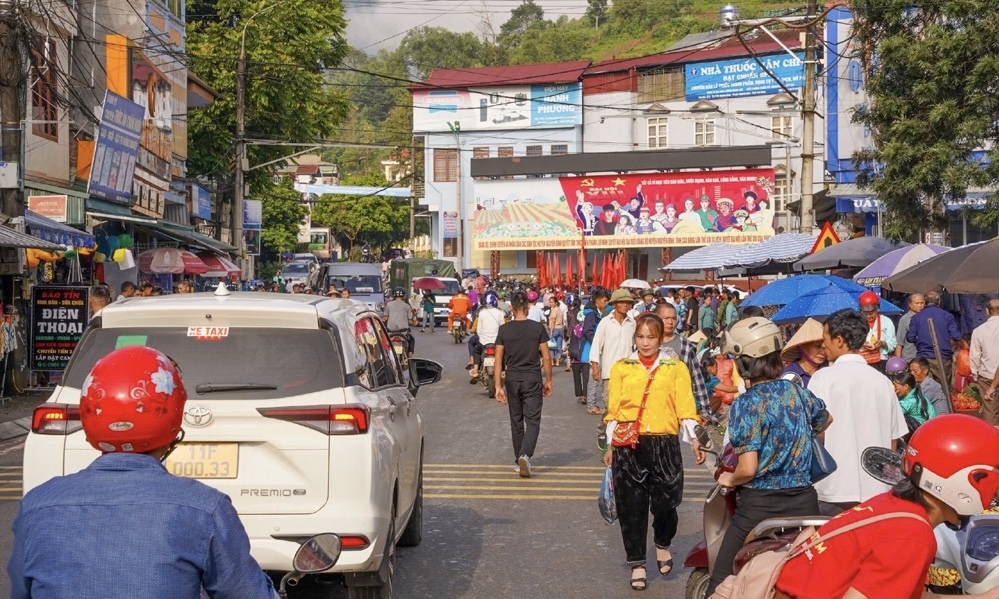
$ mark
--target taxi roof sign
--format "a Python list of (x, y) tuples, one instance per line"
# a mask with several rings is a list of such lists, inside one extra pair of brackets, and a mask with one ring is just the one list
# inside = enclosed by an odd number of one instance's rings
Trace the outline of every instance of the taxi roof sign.
[(815, 254), (815, 253), (833, 245), (840, 243), (840, 239), (834, 230), (831, 223), (828, 220), (823, 226), (821, 231), (811, 249), (809, 255)]

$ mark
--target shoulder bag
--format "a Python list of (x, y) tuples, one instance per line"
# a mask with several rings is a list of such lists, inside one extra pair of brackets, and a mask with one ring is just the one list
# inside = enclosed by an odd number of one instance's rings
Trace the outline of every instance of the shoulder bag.
[(835, 460), (825, 448), (823, 443), (819, 438), (818, 434), (812, 431), (811, 438), (812, 455), (810, 469), (811, 481), (813, 485), (836, 471), (838, 466)]
[(930, 526), (924, 518), (910, 512), (894, 512), (863, 519), (811, 540), (816, 534), (815, 527), (808, 527), (801, 532), (792, 544), (784, 548), (765, 552), (753, 557), (738, 574), (728, 576), (718, 587), (710, 599), (772, 599), (775, 594), (775, 586), (787, 562), (810, 550), (820, 543), (825, 542), (835, 537), (871, 524), (894, 518), (914, 518)]
[(614, 429), (611, 441), (611, 445), (615, 447), (628, 447), (632, 448), (636, 447), (639, 439), (639, 429), (641, 419), (655, 374), (656, 370), (650, 372), (643, 394), (642, 399), (636, 420), (628, 422), (618, 422)]

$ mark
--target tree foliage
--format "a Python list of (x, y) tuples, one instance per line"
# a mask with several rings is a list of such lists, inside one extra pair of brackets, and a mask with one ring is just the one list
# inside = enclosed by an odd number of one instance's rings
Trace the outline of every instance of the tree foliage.
[(307, 209), (300, 201), (300, 194), (294, 188), (291, 179), (284, 177), (278, 185), (271, 184), (265, 187), (263, 193), (259, 196), (262, 204), (262, 220), (261, 243), (275, 255), (285, 251), (295, 251), (300, 226), (306, 215)]
[[(995, 187), (999, 176), (999, 99), (995, 87), (999, 77), (999, 6), (993, 0), (949, 0), (915, 5), (904, 0), (862, 0), (852, 3), (856, 14), (856, 33), (863, 47), (877, 50), (858, 55), (864, 64), (871, 103), (855, 112), (854, 120), (871, 128), (875, 148), (855, 154), (855, 161), (862, 172), (859, 182), (873, 189), (893, 218), (888, 219), (886, 234), (894, 238), (911, 238), (922, 228), (943, 227), (945, 201), (964, 197), (969, 187)], [(980, 220), (992, 224), (999, 218), (999, 204), (993, 196)]]
[[(399, 241), (408, 237), (409, 215), (409, 201), (379, 195), (351, 196), (323, 194), (312, 209), (312, 222), (316, 225), (330, 228), (341, 244), (348, 252), (356, 245), (367, 243), (377, 248), (387, 248)], [(345, 184), (385, 187), (388, 183), (374, 175), (350, 178)]]

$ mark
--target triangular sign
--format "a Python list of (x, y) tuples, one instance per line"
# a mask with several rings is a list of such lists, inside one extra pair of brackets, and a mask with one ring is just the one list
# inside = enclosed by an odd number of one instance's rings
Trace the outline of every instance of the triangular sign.
[(819, 235), (809, 253), (809, 255), (813, 254), (826, 248), (839, 243), (840, 239), (834, 231), (831, 223), (827, 221), (823, 226)]

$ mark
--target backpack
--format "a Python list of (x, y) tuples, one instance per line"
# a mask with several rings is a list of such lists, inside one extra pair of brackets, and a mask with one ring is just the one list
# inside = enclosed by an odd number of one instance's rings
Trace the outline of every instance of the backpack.
[(772, 599), (775, 594), (775, 586), (787, 562), (810, 550), (817, 545), (841, 534), (847, 533), (867, 525), (894, 518), (914, 518), (930, 526), (924, 518), (909, 512), (892, 512), (857, 521), (819, 537), (814, 527), (808, 527), (800, 533), (792, 544), (784, 548), (764, 552), (752, 558), (738, 574), (728, 576), (718, 587), (709, 599)]

